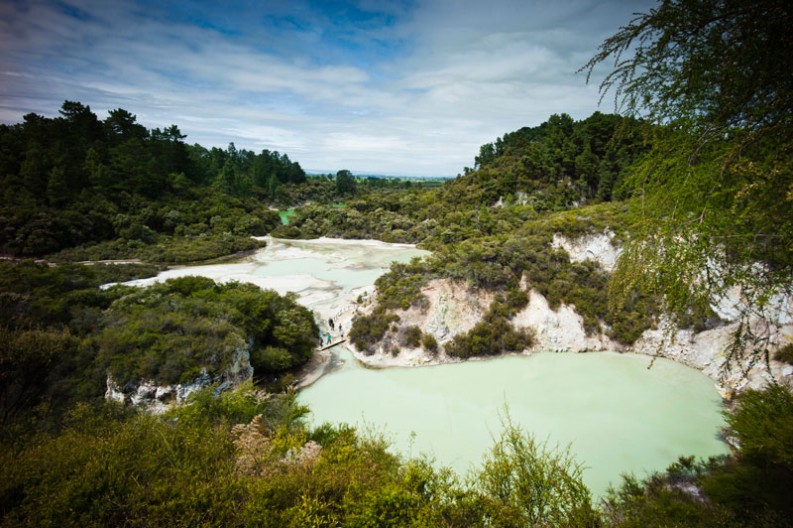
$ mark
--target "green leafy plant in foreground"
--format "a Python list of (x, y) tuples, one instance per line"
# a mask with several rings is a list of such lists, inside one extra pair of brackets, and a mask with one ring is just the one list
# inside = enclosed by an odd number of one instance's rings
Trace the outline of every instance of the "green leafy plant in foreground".
[(424, 459), (405, 460), (391, 453), (385, 440), (344, 425), (309, 428), (300, 420), (305, 410), (295, 404), (293, 394), (268, 395), (248, 384), (215, 397), (209, 388), (192, 396), (189, 404), (173, 408), (165, 417), (127, 411), (114, 405), (100, 407), (76, 406), (58, 435), (38, 434), (25, 443), (14, 446), (3, 444), (0, 453), (0, 513), (4, 526), (54, 525), (65, 526), (292, 526), (510, 526), (514, 525), (588, 527), (593, 516), (586, 488), (580, 482), (580, 468), (565, 451), (549, 450), (509, 425), (469, 484), (462, 482), (447, 469), (438, 469)]
[(786, 528), (793, 526), (793, 504), (791, 492), (793, 484), (793, 394), (789, 386), (772, 385), (762, 390), (750, 390), (738, 396), (732, 412), (725, 412), (727, 427), (725, 434), (735, 447), (735, 456), (724, 456), (698, 462), (692, 457), (683, 457), (664, 472), (655, 474), (642, 481), (632, 476), (625, 476), (620, 486), (610, 490), (603, 506), (605, 525), (626, 528), (653, 526), (679, 526), (747, 528), (751, 527)]

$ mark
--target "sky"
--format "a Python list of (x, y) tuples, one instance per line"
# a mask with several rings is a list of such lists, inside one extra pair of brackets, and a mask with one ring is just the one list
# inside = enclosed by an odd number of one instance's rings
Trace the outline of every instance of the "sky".
[(575, 73), (596, 51), (599, 44), (640, 12), (647, 12), (655, 3), (647, 0), (363, 0), (344, 2), (305, 0), (240, 1), (86, 0), (0, 0), (0, 123), (17, 124), (27, 112), (54, 117), (65, 100), (83, 102), (103, 120), (110, 109), (123, 108), (137, 116), (138, 122), (150, 129), (177, 125), (190, 143), (259, 151), (267, 149), (286, 153), (306, 170), (420, 176), (454, 176), (470, 166), (481, 145), (524, 126), (535, 126), (562, 112), (581, 120), (596, 111), (614, 112), (613, 98), (599, 102), (598, 82), (607, 70), (598, 70), (587, 85), (585, 73)]

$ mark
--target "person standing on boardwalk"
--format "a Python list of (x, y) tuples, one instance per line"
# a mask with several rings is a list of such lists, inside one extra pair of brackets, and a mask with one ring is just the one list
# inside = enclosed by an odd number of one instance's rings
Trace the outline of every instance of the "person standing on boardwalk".
[(331, 329), (332, 330), (334, 330), (334, 322), (332, 318), (329, 318), (328, 322)]

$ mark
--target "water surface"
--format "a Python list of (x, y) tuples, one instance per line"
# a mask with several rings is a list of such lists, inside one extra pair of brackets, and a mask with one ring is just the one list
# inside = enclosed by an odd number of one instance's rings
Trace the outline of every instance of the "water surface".
[(278, 212), (282, 225), (288, 225), (289, 223), (289, 218), (295, 214), (295, 209), (291, 208), (290, 209), (278, 211)]
[[(299, 400), (311, 407), (314, 422), (344, 422), (375, 427), (392, 440), (396, 451), (408, 455), (429, 454), (462, 474), (478, 463), (499, 432), (505, 408), (516, 425), (553, 444), (570, 445), (577, 459), (588, 467), (583, 477), (597, 496), (624, 471), (643, 476), (648, 471), (661, 470), (682, 455), (707, 456), (726, 452), (726, 446), (715, 437), (722, 424), (719, 396), (711, 380), (696, 370), (661, 359), (648, 371), (649, 357), (606, 353), (578, 354), (539, 354), (420, 368), (367, 369), (358, 364), (347, 349), (334, 348), (336, 368), (299, 394)], [(331, 316), (348, 328), (353, 300), (368, 291), (393, 260), (403, 262), (428, 253), (406, 245), (366, 241), (331, 240), (293, 241), (267, 238), (267, 247), (236, 262), (173, 268), (153, 278), (132, 282), (140, 285), (177, 276), (200, 275), (221, 281), (236, 280), (248, 282), (283, 293), (296, 291), (299, 301), (313, 310), (322, 327)]]
[(498, 435), (507, 412), (515, 424), (552, 445), (570, 445), (572, 453), (586, 466), (583, 479), (597, 497), (602, 495), (609, 484), (628, 471), (643, 477), (650, 471), (664, 469), (682, 455), (708, 456), (725, 453), (727, 448), (716, 436), (723, 424), (720, 398), (711, 380), (696, 370), (660, 358), (649, 370), (650, 357), (615, 353), (565, 354), (545, 353), (418, 368), (367, 369), (358, 364), (348, 351), (339, 351), (339, 367), (299, 394), (299, 401), (310, 406), (313, 422), (352, 423), (385, 433), (397, 452), (407, 455), (428, 454), (463, 475), (476, 465)]

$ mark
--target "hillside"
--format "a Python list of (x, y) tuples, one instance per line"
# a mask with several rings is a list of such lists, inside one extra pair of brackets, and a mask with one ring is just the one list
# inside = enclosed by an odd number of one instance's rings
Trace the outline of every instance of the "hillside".
[[(790, 4), (779, 0), (663, 0), (607, 38), (581, 70), (591, 76), (607, 65), (600, 95), (613, 95), (619, 116), (597, 112), (581, 121), (559, 113), (540, 124), (509, 132), (480, 148), (471, 167), (442, 185), (355, 177), (349, 170), (309, 177), (286, 153), (188, 145), (178, 127), (146, 129), (129, 110), (115, 109), (101, 122), (88, 106), (67, 100), (55, 119), (29, 113), (16, 125), (0, 125), (0, 511), (2, 526), (157, 526), (656, 527), (793, 527), (793, 102)], [(541, 350), (584, 352), (609, 349), (672, 357), (724, 382), (724, 431), (731, 454), (704, 460), (683, 456), (665, 471), (641, 477), (628, 474), (596, 505), (581, 476), (587, 463), (513, 425), (507, 407), (491, 448), (466, 477), (435, 466), (428, 457), (400, 458), (381, 434), (341, 424), (311, 424), (294, 396), (293, 381), (315, 352), (322, 322), (291, 293), (280, 295), (253, 285), (186, 276), (144, 288), (113, 284), (156, 274), (166, 265), (225, 257), (261, 247), (256, 235), (288, 238), (342, 237), (414, 243), (432, 254), (390, 267), (348, 312), (357, 314), (346, 336), (362, 361), (378, 366), (456, 361)], [(402, 109), (423, 94), (454, 101), (471, 78), (434, 86), (448, 70), (472, 69), (461, 43), (475, 40), (466, 32), (450, 46), (464, 61), (399, 78), (392, 68), (369, 70), (370, 61), (406, 52), (417, 40), (374, 50), (351, 65), (332, 61), (343, 49), (372, 47), (366, 35), (408, 35), (416, 26), (396, 26), (394, 12), (372, 20), (360, 9), (353, 25), (341, 27), (343, 46), (329, 48), (312, 33), (279, 49), (320, 49), (322, 61), (279, 62), (274, 51), (282, 28), (300, 25), (284, 16), (268, 27), (266, 68), (247, 69), (243, 34), (233, 27), (198, 21), (214, 38), (197, 46), (192, 32), (186, 49), (222, 47), (213, 64), (231, 63), (230, 83), (282, 85), (297, 76), (301, 91), (321, 94), (309, 104), (289, 91), (258, 94), (256, 116), (280, 114), (281, 106), (299, 109), (287, 121), (297, 126), (309, 111), (332, 106), (346, 121), (336, 129), (323, 123), (321, 138), (333, 146), (401, 145), (386, 134), (357, 143), (349, 133), (361, 115), (384, 109), (363, 96), (379, 75), (403, 90), (376, 97)], [(95, 34), (70, 30), (91, 19), (90, 11), (56, 3), (70, 24), (47, 33), (76, 35), (93, 45)], [(32, 44), (24, 29), (5, 40), (12, 51)], [(152, 45), (148, 64), (135, 70), (152, 73), (163, 51)], [(506, 37), (501, 25), (481, 39), (490, 46)], [(128, 26), (152, 39), (147, 11), (147, 23)], [(571, 31), (562, 27), (541, 36), (552, 41)], [(287, 225), (282, 224), (277, 209), (294, 208)], [(344, 86), (343, 99), (328, 97), (336, 85)], [(39, 77), (8, 70), (7, 79)], [(606, 413), (595, 415), (615, 437)], [(38, 11), (15, 3), (7, 12)], [(528, 38), (523, 26), (508, 38)], [(328, 280), (322, 294), (336, 294)], [(324, 12), (335, 23), (342, 14)]]

